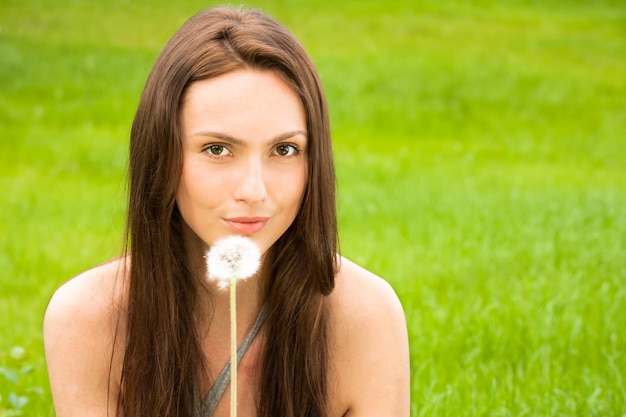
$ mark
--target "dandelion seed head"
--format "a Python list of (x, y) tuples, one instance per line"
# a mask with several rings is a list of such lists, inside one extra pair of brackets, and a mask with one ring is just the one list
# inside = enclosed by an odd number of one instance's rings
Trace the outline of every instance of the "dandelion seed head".
[(214, 242), (207, 255), (207, 260), (208, 278), (217, 282), (219, 289), (227, 288), (232, 280), (242, 280), (248, 278), (256, 273), (260, 264), (260, 252), (256, 244), (249, 238), (237, 235), (232, 235)]

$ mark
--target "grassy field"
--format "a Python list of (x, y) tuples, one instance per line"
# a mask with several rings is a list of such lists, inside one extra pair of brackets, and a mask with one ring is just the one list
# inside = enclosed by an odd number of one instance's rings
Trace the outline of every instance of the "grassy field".
[[(342, 2), (269, 0), (248, 2), (269, 12), (292, 29), (316, 61), (328, 93), (337, 158), (342, 253), (387, 279), (395, 287), (405, 307), (411, 340), (412, 416), (626, 416), (626, 4), (620, 0), (400, 1), (350, 0)], [(0, 416), (54, 416), (43, 356), (41, 322), (48, 299), (59, 284), (86, 268), (118, 254), (122, 245), (127, 137), (142, 86), (161, 46), (188, 17), (213, 3), (205, 1), (156, 1), (2, 0), (0, 12)]]

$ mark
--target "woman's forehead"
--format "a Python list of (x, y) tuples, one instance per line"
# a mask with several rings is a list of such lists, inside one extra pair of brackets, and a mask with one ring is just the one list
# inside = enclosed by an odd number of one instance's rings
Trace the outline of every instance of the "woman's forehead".
[(203, 132), (220, 132), (236, 138), (260, 138), (269, 139), (290, 132), (306, 132), (306, 118), (303, 105), (299, 96), (282, 78), (272, 71), (247, 69), (227, 73), (214, 78), (198, 81), (191, 84), (186, 93), (181, 110), (181, 123), (184, 136), (199, 134)]

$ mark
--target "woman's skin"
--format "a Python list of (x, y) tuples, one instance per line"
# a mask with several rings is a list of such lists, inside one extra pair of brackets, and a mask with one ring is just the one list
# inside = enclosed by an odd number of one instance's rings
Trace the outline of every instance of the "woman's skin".
[[(307, 136), (304, 110), (298, 95), (276, 74), (270, 71), (242, 70), (192, 84), (184, 98), (181, 115), (181, 135), (183, 154), (183, 169), (176, 197), (177, 205), (187, 225), (191, 261), (201, 265), (201, 257), (216, 239), (233, 234), (249, 236), (264, 254), (292, 223), (298, 211), (307, 180)], [(393, 290), (384, 280), (342, 258), (336, 278), (336, 287), (329, 297), (331, 338), (329, 379), (331, 417), (409, 416), (409, 361), (407, 332), (402, 308)], [(112, 416), (117, 401), (125, 336), (124, 309), (125, 292), (123, 260), (115, 260), (90, 270), (69, 281), (57, 290), (47, 310), (44, 328), (48, 366), (57, 417), (107, 416), (107, 406)], [(214, 301), (212, 319), (206, 326), (204, 348), (210, 375), (217, 375), (229, 358), (229, 327), (228, 292), (218, 290), (214, 283), (207, 282), (207, 289)], [(254, 416), (259, 352), (265, 336), (262, 330), (239, 365), (239, 415)], [(238, 339), (243, 339), (254, 321), (262, 304), (263, 272), (238, 285)], [(214, 413), (216, 417), (229, 415), (228, 388)], [(200, 390), (205, 393), (210, 387), (201, 385)], [(198, 267), (198, 274), (203, 275), (207, 272)]]

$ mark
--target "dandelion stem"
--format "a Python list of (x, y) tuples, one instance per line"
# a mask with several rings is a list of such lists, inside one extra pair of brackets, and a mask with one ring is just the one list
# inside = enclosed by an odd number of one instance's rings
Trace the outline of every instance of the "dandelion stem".
[(230, 285), (230, 311), (231, 333), (231, 393), (230, 398), (231, 402), (230, 411), (230, 417), (237, 417), (237, 370), (238, 366), (237, 359), (237, 337), (236, 306), (236, 279), (232, 279)]

